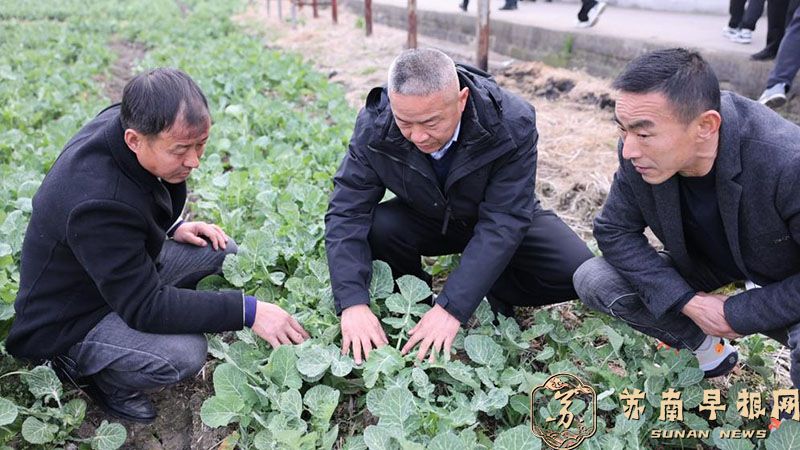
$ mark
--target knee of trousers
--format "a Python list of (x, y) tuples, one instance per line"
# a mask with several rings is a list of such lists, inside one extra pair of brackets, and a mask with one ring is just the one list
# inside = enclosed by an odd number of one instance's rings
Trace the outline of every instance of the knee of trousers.
[(621, 282), (627, 284), (618, 273), (603, 257), (598, 256), (589, 259), (579, 266), (573, 275), (573, 284), (576, 292), (580, 299), (587, 307), (601, 312), (608, 313), (608, 302), (613, 299), (605, 298), (608, 294), (615, 291), (614, 287), (619, 287)]
[(368, 241), (373, 254), (381, 255), (391, 251), (394, 247), (396, 242), (401, 242), (408, 241), (410, 237), (408, 229), (403, 226), (403, 222), (397, 218), (395, 214), (381, 208), (376, 208), (370, 230), (368, 234)]
[(228, 237), (228, 241), (226, 243), (226, 247), (224, 251), (225, 256), (226, 255), (231, 254), (237, 254), (238, 252), (238, 245), (236, 241), (231, 237)]
[(190, 335), (179, 335), (165, 336), (166, 344), (162, 354), (165, 359), (165, 366), (169, 367), (163, 375), (165, 383), (175, 383), (187, 378), (192, 377), (200, 371), (206, 362), (207, 352), (207, 342), (205, 336), (201, 334), (192, 334)]

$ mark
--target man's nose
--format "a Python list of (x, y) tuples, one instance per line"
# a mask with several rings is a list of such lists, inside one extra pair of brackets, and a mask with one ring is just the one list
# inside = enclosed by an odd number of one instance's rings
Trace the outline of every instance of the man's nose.
[(189, 168), (195, 169), (199, 167), (200, 158), (198, 152), (193, 150), (187, 151), (187, 157), (184, 161), (184, 165)]
[(415, 143), (421, 143), (427, 141), (429, 137), (428, 133), (424, 131), (421, 127), (413, 127), (410, 136), (410, 140)]
[(624, 159), (628, 160), (637, 158), (641, 157), (641, 153), (639, 149), (635, 144), (632, 139), (626, 138), (623, 142), (622, 155)]

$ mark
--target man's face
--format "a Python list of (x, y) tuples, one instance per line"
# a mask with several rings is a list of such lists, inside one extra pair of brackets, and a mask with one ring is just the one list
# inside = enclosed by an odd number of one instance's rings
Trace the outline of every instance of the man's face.
[(624, 159), (631, 161), (637, 171), (648, 184), (659, 184), (667, 180), (677, 173), (681, 173), (695, 166), (698, 149), (692, 131), (696, 128), (693, 123), (685, 124), (678, 119), (673, 107), (662, 93), (651, 93), (641, 94), (621, 92), (616, 102), (615, 117), (623, 144), (622, 154)]
[(397, 125), (405, 138), (411, 142), (422, 152), (428, 154), (438, 151), (451, 139), (460, 120), (469, 94), (469, 88), (463, 88), (460, 92), (455, 84), (449, 88), (427, 96), (420, 96), (404, 95), (392, 92), (389, 95), (391, 108)]
[(146, 136), (132, 129), (126, 129), (125, 134), (125, 140), (129, 147), (135, 154), (140, 165), (153, 175), (173, 184), (185, 181), (189, 176), (192, 170), (198, 168), (210, 130), (210, 120), (201, 126), (191, 127), (187, 125), (183, 119), (178, 119), (169, 130), (165, 130), (154, 136)]

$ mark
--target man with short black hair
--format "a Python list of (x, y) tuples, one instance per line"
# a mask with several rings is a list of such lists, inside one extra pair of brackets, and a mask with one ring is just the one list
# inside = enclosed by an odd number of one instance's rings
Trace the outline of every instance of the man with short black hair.
[(206, 360), (207, 343), (202, 333), (238, 330), (247, 325), (272, 345), (301, 342), (309, 336), (297, 322), (281, 308), (235, 291), (194, 291), (194, 287), (205, 276), (220, 272), (226, 254), (236, 252), (236, 245), (217, 225), (180, 219), (186, 200), (186, 179), (200, 164), (212, 122), (204, 94), (189, 76), (176, 69), (156, 69), (136, 76), (124, 88), (122, 103), (104, 110), (69, 141), (34, 196), (32, 213), (22, 248), (20, 288), (15, 304), (16, 316), (5, 345), (13, 356), (34, 360), (50, 360), (59, 374), (83, 385), (84, 390), (106, 411), (122, 418), (145, 423), (154, 420), (156, 412), (144, 391), (175, 383), (199, 372)]
[[(620, 163), (603, 210), (595, 220), (594, 233), (603, 256), (586, 261), (574, 275), (575, 288), (586, 305), (617, 318), (672, 347), (692, 350), (707, 377), (723, 375), (735, 366), (739, 355), (727, 340), (752, 333), (764, 333), (791, 347), (793, 384), (800, 386), (800, 307), (800, 216), (800, 128), (758, 103), (730, 92), (720, 92), (716, 75), (698, 53), (680, 48), (651, 52), (632, 61), (613, 84), (619, 91), (614, 113), (620, 132), (618, 154)], [(730, 296), (711, 292), (734, 281), (749, 290)], [(664, 246), (665, 253), (656, 252), (643, 232), (648, 226)]]
[[(369, 285), (373, 258), (387, 262), (396, 278), (409, 273), (430, 283), (431, 277), (421, 268), (421, 257), (462, 253), (458, 267), (450, 274), (435, 303), (410, 332), (411, 337), (402, 349), (404, 354), (419, 344), (418, 359), (423, 360), (430, 350), (431, 361), (440, 350), (447, 356), (460, 326), (468, 321), (486, 295), (495, 311), (511, 317), (514, 306), (539, 306), (576, 298), (571, 279), (574, 270), (592, 254), (578, 236), (551, 211), (542, 209), (534, 193), (538, 137), (533, 106), (497, 86), (487, 73), (455, 63), (445, 54), (435, 49), (415, 49), (402, 52), (389, 67), (388, 87), (373, 88), (357, 120), (350, 146), (334, 179), (334, 188), (326, 217), (326, 246), (336, 310), (340, 313), (344, 353), (352, 348), (357, 364), (375, 347), (386, 345), (387, 339), (378, 319), (370, 309)], [(397, 197), (381, 203), (387, 188)]]

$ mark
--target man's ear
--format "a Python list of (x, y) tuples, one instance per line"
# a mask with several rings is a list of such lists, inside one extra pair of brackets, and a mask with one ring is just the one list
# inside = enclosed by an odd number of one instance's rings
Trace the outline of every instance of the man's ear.
[(458, 96), (459, 105), (459, 109), (462, 113), (464, 111), (469, 94), (469, 89), (468, 87), (464, 87), (464, 88), (460, 90)]
[(720, 113), (714, 110), (708, 110), (701, 114), (696, 120), (697, 140), (706, 141), (717, 135), (721, 126), (722, 119)]
[(137, 153), (141, 146), (142, 142), (145, 138), (141, 133), (129, 128), (124, 131), (124, 140), (129, 149), (135, 153)]

